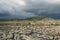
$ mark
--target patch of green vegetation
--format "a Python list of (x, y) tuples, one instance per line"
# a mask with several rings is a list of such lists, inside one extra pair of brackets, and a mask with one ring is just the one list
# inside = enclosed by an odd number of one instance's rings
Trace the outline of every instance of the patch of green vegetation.
[(1, 25), (0, 30), (5, 31), (7, 31), (11, 29), (11, 27), (6, 26), (2, 26)]
[(48, 17), (43, 16), (36, 16), (34, 17), (27, 18), (24, 20), (41, 20)]
[(60, 36), (60, 33), (50, 33), (47, 35), (52, 36)]

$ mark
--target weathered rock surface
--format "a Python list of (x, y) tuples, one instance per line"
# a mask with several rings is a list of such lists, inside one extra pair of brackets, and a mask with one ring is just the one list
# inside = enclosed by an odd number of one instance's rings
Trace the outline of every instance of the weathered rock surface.
[(35, 26), (8, 26), (13, 28), (10, 29), (12, 30), (5, 30), (7, 31), (3, 30), (0, 30), (0, 40), (60, 40), (60, 26), (43, 26), (39, 27)]

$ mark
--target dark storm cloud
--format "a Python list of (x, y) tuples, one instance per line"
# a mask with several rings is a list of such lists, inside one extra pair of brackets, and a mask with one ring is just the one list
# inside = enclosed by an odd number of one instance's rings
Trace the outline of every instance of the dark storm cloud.
[(47, 12), (51, 14), (54, 13), (60, 13), (60, 4), (58, 3), (49, 3), (45, 1), (41, 0), (43, 1), (39, 0), (40, 1), (37, 0), (32, 2), (31, 0), (29, 1), (27, 1), (27, 5), (25, 11), (27, 12), (36, 13), (34, 14), (39, 14), (43, 12)]
[(34, 14), (32, 13), (27, 13), (24, 11), (23, 10), (25, 7), (25, 2), (22, 0), (0, 0), (0, 14), (6, 15), (4, 14), (8, 15), (4, 12), (8, 12), (8, 14), (17, 16), (22, 17), (27, 17), (34, 16)]
[(29, 13), (29, 12), (34, 14), (37, 15), (47, 16), (52, 17), (58, 17), (56, 18), (60, 17), (60, 2), (59, 4), (60, 0), (59, 2), (55, 0), (57, 2), (52, 1), (54, 2), (50, 1), (50, 2), (42, 0), (37, 1), (39, 0), (33, 1), (29, 0), (31, 1), (27, 1), (28, 6), (26, 7), (25, 11)]
[[(10, 15), (16, 15), (14, 17), (18, 16), (19, 17), (30, 17), (38, 15), (45, 15), (43, 14), (49, 15), (56, 14), (60, 14), (60, 1), (58, 0), (0, 0), (0, 14), (4, 14), (1, 16), (6, 15), (7, 15), (9, 14)], [(5, 12), (9, 13), (7, 14), (5, 14), (7, 13)]]

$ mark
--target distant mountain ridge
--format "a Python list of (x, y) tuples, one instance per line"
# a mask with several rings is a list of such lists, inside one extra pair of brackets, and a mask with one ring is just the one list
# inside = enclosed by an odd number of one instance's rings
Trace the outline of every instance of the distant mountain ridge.
[(0, 19), (0, 21), (11, 21), (18, 20), (16, 21), (21, 20), (41, 20), (46, 18), (47, 20), (48, 18), (49, 17), (41, 16), (36, 16), (34, 17), (25, 18), (23, 19), (17, 18), (5, 19)]
[[(9, 19), (26, 19), (24, 18), (30, 19), (34, 19), (34, 18), (39, 19), (39, 17), (37, 18), (35, 16), (31, 18), (32, 17), (27, 17), (28, 15), (26, 17), (24, 16), (17, 15), (13, 15), (7, 12), (3, 13), (0, 13), (0, 20), (6, 19), (4, 20)], [(38, 14), (34, 14), (36, 15), (41, 17), (42, 16), (55, 19), (60, 19), (60, 14), (50, 14), (43, 12), (45, 13)]]
[(41, 20), (45, 18), (49, 18), (48, 17), (42, 16), (37, 16), (28, 18), (24, 19), (26, 20)]
[[(26, 19), (22, 16), (10, 15), (11, 14), (6, 15), (0, 14), (0, 20), (3, 19)], [(45, 15), (41, 14), (40, 16), (41, 18), (41, 15), (45, 17), (56, 19), (60, 19), (60, 15), (55, 15), (57, 16), (53, 15)], [(39, 16), (38, 18), (34, 17), (30, 18), (32, 17), (25, 17), (28, 19), (33, 19), (31, 18), (35, 19), (33, 18), (39, 19)], [(3, 16), (2, 17), (2, 15), (3, 15)]]

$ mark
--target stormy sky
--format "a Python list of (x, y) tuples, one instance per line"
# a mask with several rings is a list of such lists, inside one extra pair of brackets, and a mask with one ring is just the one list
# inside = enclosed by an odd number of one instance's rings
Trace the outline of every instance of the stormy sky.
[(42, 16), (40, 15), (45, 16), (55, 18), (60, 18), (60, 0), (0, 0), (0, 18), (23, 18), (37, 16)]

